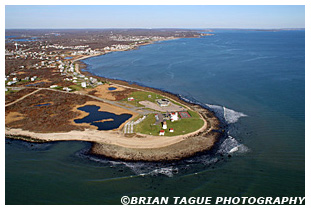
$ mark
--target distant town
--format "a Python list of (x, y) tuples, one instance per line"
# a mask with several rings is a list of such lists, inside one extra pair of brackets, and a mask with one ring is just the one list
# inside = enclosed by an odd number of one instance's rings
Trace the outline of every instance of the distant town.
[[(152, 43), (152, 42), (166, 40), (181, 37), (196, 37), (200, 34), (191, 31), (157, 30), (87, 30), (83, 31), (79, 30), (6, 30), (5, 57), (6, 62), (5, 69), (6, 74), (5, 78), (6, 84), (6, 91), (10, 91), (10, 87), (23, 86), (36, 81), (35, 86), (44, 87), (58, 88), (62, 87), (66, 91), (73, 91), (72, 85), (77, 85), (83, 88), (90, 86), (102, 85), (102, 83), (91, 77), (87, 77), (80, 73), (80, 68), (78, 60), (91, 56), (95, 56), (115, 51), (122, 51), (134, 49), (141, 45)], [(53, 75), (48, 73), (53, 71)], [(56, 72), (60, 73), (57, 76)]]

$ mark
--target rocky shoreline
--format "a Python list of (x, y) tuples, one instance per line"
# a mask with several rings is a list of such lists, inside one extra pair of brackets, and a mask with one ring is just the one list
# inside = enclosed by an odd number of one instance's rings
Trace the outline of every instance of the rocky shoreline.
[[(158, 93), (178, 102), (199, 113), (205, 122), (206, 125), (199, 130), (193, 133), (187, 135), (171, 137), (161, 137), (136, 134), (133, 136), (125, 136), (119, 132), (99, 131), (96, 130), (92, 131), (87, 130), (83, 131), (76, 131), (60, 133), (39, 133), (24, 131), (16, 129), (6, 129), (6, 137), (35, 142), (63, 141), (72, 140), (93, 142), (93, 144), (89, 152), (91, 154), (129, 161), (171, 161), (183, 159), (204, 151), (210, 150), (219, 139), (222, 134), (220, 120), (215, 116), (213, 112), (197, 104), (187, 102), (183, 100), (178, 96), (171, 93), (148, 87), (143, 87), (136, 84), (128, 84), (126, 81), (106, 79), (116, 84), (145, 91), (149, 91)], [(163, 142), (161, 145), (161, 139)], [(125, 141), (128, 141), (126, 145)]]
[(96, 143), (93, 144), (89, 152), (91, 154), (99, 156), (104, 156), (109, 158), (122, 160), (129, 161), (147, 161), (151, 162), (166, 161), (172, 161), (179, 160), (193, 156), (198, 153), (210, 150), (219, 139), (222, 134), (220, 121), (214, 116), (211, 118), (212, 113), (210, 111), (196, 105), (191, 105), (196, 107), (195, 111), (198, 111), (203, 117), (206, 121), (207, 119), (210, 124), (210, 128), (199, 132), (197, 134), (186, 137), (179, 142), (168, 146), (163, 147), (146, 149), (144, 148), (128, 148), (110, 144)]
[[(98, 143), (94, 143), (91, 148), (90, 153), (91, 154), (129, 161), (167, 161), (178, 160), (192, 156), (203, 151), (210, 150), (219, 139), (222, 133), (220, 120), (215, 116), (213, 112), (195, 103), (187, 102), (177, 95), (164, 90), (161, 90), (122, 80), (119, 80), (102, 77), (95, 75), (87, 71), (82, 71), (89, 76), (95, 77), (99, 79), (104, 79), (108, 82), (140, 90), (153, 92), (165, 96), (191, 108), (199, 113), (205, 121), (210, 123), (210, 128), (200, 132), (194, 136), (190, 136), (175, 144), (164, 147), (148, 149), (134, 148), (127, 148), (109, 144)], [(83, 58), (79, 61), (83, 63)], [(88, 65), (84, 63), (86, 69)]]
[[(193, 156), (198, 153), (210, 150), (222, 135), (220, 121), (208, 110), (197, 105), (192, 105), (188, 104), (191, 108), (200, 113), (203, 118), (209, 122), (206, 128), (202, 129), (194, 134), (172, 137), (154, 137), (151, 141), (143, 135), (137, 134), (127, 137), (121, 136), (122, 134), (115, 132), (105, 132), (105, 133), (98, 131), (74, 131), (70, 132), (49, 134), (47, 133), (37, 133), (19, 130), (17, 129), (6, 129), (6, 137), (9, 138), (19, 139), (31, 142), (35, 142), (39, 143), (61, 141), (84, 141), (93, 142), (89, 153), (93, 155), (106, 157), (114, 159), (129, 161), (146, 161), (150, 162), (167, 161), (174, 161)], [(167, 140), (168, 139), (172, 139), (174, 140), (172, 144), (169, 142), (159, 146), (155, 145), (152, 147), (148, 148), (148, 145), (139, 147), (135, 147), (135, 144), (140, 143), (155, 141), (159, 143), (163, 140)], [(125, 139), (129, 142), (133, 142), (133, 145), (129, 144), (121, 144)], [(114, 142), (112, 138), (118, 138), (120, 142)]]
[[(171, 161), (183, 159), (204, 151), (210, 150), (219, 139), (222, 134), (220, 121), (213, 112), (198, 104), (185, 101), (181, 96), (165, 91), (125, 81), (100, 77), (83, 70), (83, 74), (117, 85), (136, 90), (153, 92), (167, 97), (171, 100), (178, 102), (199, 113), (204, 121), (204, 126), (200, 129), (192, 133), (184, 135), (171, 137), (165, 137), (151, 136), (140, 134), (135, 134), (131, 136), (125, 136), (119, 131), (109, 131), (104, 132), (95, 130), (75, 131), (60, 133), (38, 133), (26, 131), (19, 129), (14, 129), (6, 128), (6, 137), (35, 142), (64, 141), (72, 140), (93, 142), (93, 144), (89, 152), (91, 154), (129, 161)], [(82, 63), (87, 66), (81, 57), (77, 62)]]

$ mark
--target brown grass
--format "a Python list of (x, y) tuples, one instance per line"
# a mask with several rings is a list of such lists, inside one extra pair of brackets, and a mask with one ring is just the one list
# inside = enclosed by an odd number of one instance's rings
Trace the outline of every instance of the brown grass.
[[(126, 113), (134, 115), (129, 120), (134, 119), (138, 114), (97, 100), (84, 95), (66, 93), (64, 92), (48, 90), (41, 90), (36, 93), (27, 97), (20, 101), (7, 107), (5, 111), (6, 115), (6, 127), (13, 128), (18, 128), (35, 132), (51, 133), (56, 132), (67, 132), (73, 130), (83, 130), (87, 128), (94, 129), (98, 128), (87, 123), (82, 123), (80, 124), (74, 123), (74, 119), (84, 118), (89, 113), (76, 109), (86, 105), (95, 105), (99, 106), (101, 111), (111, 112), (117, 114), (122, 114)], [(52, 105), (42, 106), (36, 106), (34, 105), (49, 103)], [(119, 128), (118, 130), (122, 128), (124, 124), (124, 122)], [(22, 96), (21, 92), (18, 96)], [(13, 98), (17, 100), (17, 97)]]

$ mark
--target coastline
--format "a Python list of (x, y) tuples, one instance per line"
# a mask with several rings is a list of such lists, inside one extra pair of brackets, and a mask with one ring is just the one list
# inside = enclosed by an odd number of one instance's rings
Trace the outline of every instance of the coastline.
[[(182, 102), (182, 104), (199, 113), (205, 122), (201, 129), (191, 133), (172, 137), (162, 137), (139, 134), (135, 134), (135, 136), (129, 137), (124, 136), (122, 132), (117, 130), (105, 131), (94, 130), (88, 129), (81, 131), (74, 130), (69, 132), (49, 133), (39, 133), (27, 131), (21, 129), (7, 128), (5, 130), (6, 137), (35, 142), (71, 141), (85, 141), (93, 143), (89, 154), (91, 154), (129, 161), (170, 161), (177, 160), (195, 155), (197, 153), (211, 149), (221, 136), (221, 124), (218, 118), (210, 111), (198, 105), (185, 102), (180, 99), (177, 99), (178, 102)], [(164, 95), (168, 96), (169, 92)]]
[[(100, 131), (87, 129), (83, 131), (78, 131), (74, 130), (69, 132), (59, 133), (38, 133), (27, 131), (20, 129), (14, 129), (6, 128), (5, 133), (7, 137), (21, 139), (28, 141), (42, 142), (55, 141), (69, 141), (71, 140), (92, 142), (93, 144), (89, 152), (91, 154), (130, 161), (162, 161), (177, 160), (195, 155), (197, 153), (211, 149), (221, 136), (220, 127), (220, 121), (212, 112), (198, 104), (187, 102), (177, 95), (166, 91), (140, 85), (134, 83), (130, 84), (126, 81), (106, 78), (94, 75), (87, 71), (83, 71), (83, 73), (96, 78), (101, 78), (114, 85), (127, 88), (136, 89), (142, 91), (148, 91), (163, 95), (171, 100), (178, 102), (190, 109), (199, 113), (205, 124), (198, 130), (188, 134), (170, 137), (151, 136), (142, 134), (135, 134), (131, 136), (124, 136), (120, 129), (122, 124), (118, 130), (108, 131)], [(82, 62), (88, 58), (106, 54), (107, 53), (85, 56), (72, 60)], [(141, 44), (144, 45), (155, 43), (154, 42)], [(139, 46), (129, 50), (138, 49)]]
[[(171, 161), (180, 160), (184, 158), (190, 157), (202, 152), (210, 150), (214, 145), (218, 141), (222, 134), (220, 130), (221, 128), (220, 122), (217, 117), (210, 118), (212, 113), (205, 109), (196, 105), (198, 110), (196, 110), (205, 119), (209, 118), (210, 128), (208, 129), (204, 126), (199, 130), (189, 134), (180, 136), (172, 137), (164, 137), (167, 138), (172, 138), (170, 139), (179, 138), (174, 143), (152, 148), (151, 147), (147, 148), (135, 148), (123, 147), (119, 145), (98, 143), (97, 142), (93, 144), (89, 153), (95, 155), (108, 157), (114, 159), (118, 159), (128, 161), (156, 161)], [(159, 141), (159, 137), (155, 136), (155, 140)]]
[(6, 128), (5, 132), (7, 138), (12, 138), (35, 142), (75, 141), (85, 141), (93, 143), (89, 153), (95, 155), (103, 156), (115, 159), (118, 159), (130, 161), (170, 161), (177, 160), (195, 155), (197, 153), (211, 149), (218, 140), (221, 135), (220, 128), (220, 122), (216, 117), (210, 118), (212, 113), (205, 109), (195, 105), (198, 112), (207, 120), (208, 117), (210, 125), (207, 130), (208, 125), (206, 124), (200, 129), (194, 132), (185, 135), (170, 137), (161, 137), (138, 134), (132, 137), (126, 137), (119, 131), (102, 131), (87, 129), (83, 131), (74, 131), (58, 133), (38, 133), (27, 131), (20, 129), (14, 129)]
[[(84, 64), (83, 60), (88, 58), (95, 57), (108, 54), (114, 52), (121, 52), (126, 51), (137, 50), (140, 48), (138, 47), (154, 44), (156, 42), (166, 41), (180, 39), (179, 37), (169, 37), (169, 38), (161, 40), (155, 40), (150, 42), (137, 44), (137, 45), (132, 48), (126, 49), (107, 51), (91, 55), (87, 55), (72, 59), (72, 60), (70, 58), (69, 62), (71, 60), (71, 62), (79, 62), (79, 61), (83, 63)], [(194, 38), (200, 38), (198, 37), (191, 37)], [(80, 72), (79, 72), (77, 73), (82, 73)]]

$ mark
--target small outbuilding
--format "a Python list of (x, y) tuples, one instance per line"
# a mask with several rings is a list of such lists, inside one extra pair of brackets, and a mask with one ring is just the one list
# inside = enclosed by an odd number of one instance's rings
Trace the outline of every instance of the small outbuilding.
[(163, 99), (165, 98), (161, 99), (158, 99), (156, 100), (159, 106), (162, 107), (166, 107), (170, 105), (170, 101), (167, 99)]
[(159, 134), (160, 136), (164, 136), (165, 132), (164, 130), (160, 130)]

